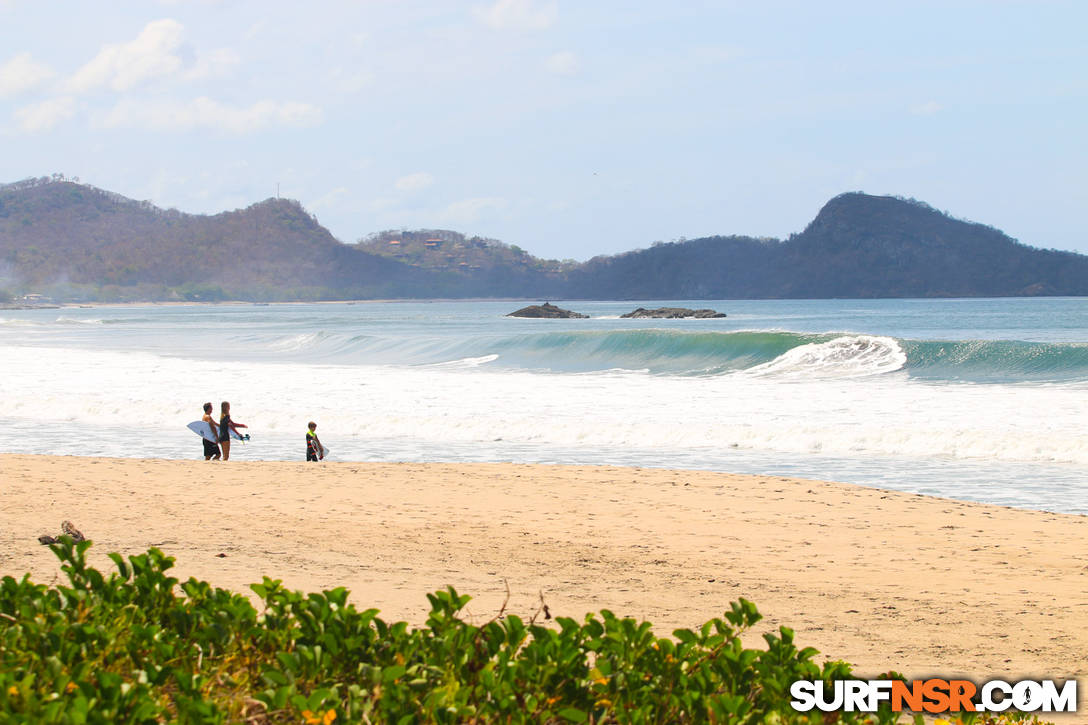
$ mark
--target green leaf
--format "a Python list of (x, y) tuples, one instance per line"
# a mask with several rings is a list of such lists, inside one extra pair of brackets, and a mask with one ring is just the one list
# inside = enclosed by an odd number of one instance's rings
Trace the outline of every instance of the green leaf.
[(558, 715), (570, 722), (579, 723), (585, 723), (588, 719), (588, 715), (583, 711), (572, 707), (568, 707), (558, 711)]

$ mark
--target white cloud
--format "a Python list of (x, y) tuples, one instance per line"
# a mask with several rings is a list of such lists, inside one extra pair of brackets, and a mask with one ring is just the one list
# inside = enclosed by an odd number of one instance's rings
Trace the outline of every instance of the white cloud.
[(454, 202), (448, 205), (442, 213), (443, 220), (448, 222), (465, 223), (475, 222), (487, 213), (502, 210), (507, 206), (507, 201), (500, 197), (478, 197)]
[(241, 61), (237, 53), (229, 49), (220, 49), (198, 57), (194, 65), (182, 74), (186, 80), (195, 80), (222, 75)]
[(76, 72), (69, 82), (70, 88), (77, 92), (85, 92), (107, 85), (117, 91), (124, 91), (153, 78), (175, 74), (181, 70), (183, 63), (178, 53), (181, 49), (184, 29), (180, 23), (170, 18), (148, 23), (135, 40), (123, 44), (109, 45), (102, 48), (98, 55)]
[(561, 75), (573, 75), (577, 73), (580, 65), (578, 57), (575, 53), (568, 51), (563, 51), (550, 56), (545, 63), (546, 69), (553, 73)]
[(59, 97), (39, 103), (26, 106), (15, 111), (14, 116), (23, 130), (31, 132), (47, 130), (74, 116), (76, 108), (74, 99), (67, 97)]
[(186, 103), (166, 102), (141, 103), (130, 99), (123, 100), (107, 113), (95, 120), (99, 126), (110, 128), (140, 128), (171, 131), (184, 131), (200, 128), (216, 129), (234, 133), (243, 133), (258, 130), (270, 126), (310, 126), (319, 124), (324, 118), (321, 109), (310, 104), (291, 102), (260, 101), (248, 107), (237, 107), (224, 104), (206, 97), (200, 97)]
[(942, 110), (942, 106), (936, 102), (931, 100), (925, 103), (913, 106), (910, 110), (913, 115), (921, 115), (926, 116), (933, 115)]
[(399, 178), (395, 183), (396, 188), (401, 191), (418, 191), (434, 185), (435, 179), (430, 173), (424, 172), (418, 172)]
[(115, 91), (126, 91), (149, 81), (173, 77), (189, 80), (195, 80), (222, 74), (240, 61), (238, 55), (229, 49), (222, 49), (198, 56), (190, 45), (184, 41), (184, 26), (176, 20), (168, 18), (149, 22), (134, 40), (126, 43), (105, 45), (94, 58), (80, 68), (68, 82), (69, 90), (80, 93), (107, 87)]
[(558, 14), (556, 2), (552, 1), (537, 4), (532, 0), (498, 0), (490, 5), (474, 7), (473, 12), (480, 21), (495, 29), (504, 30), (542, 30), (551, 27), (554, 23)]
[(49, 67), (34, 61), (29, 53), (22, 53), (0, 66), (0, 97), (12, 96), (35, 88), (52, 78), (55, 74)]

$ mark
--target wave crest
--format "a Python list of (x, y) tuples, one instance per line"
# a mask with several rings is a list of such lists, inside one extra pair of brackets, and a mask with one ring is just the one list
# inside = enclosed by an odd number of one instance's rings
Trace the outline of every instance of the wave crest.
[(755, 366), (744, 372), (749, 375), (762, 376), (809, 377), (813, 376), (851, 378), (882, 374), (900, 370), (907, 364), (907, 355), (896, 340), (889, 337), (856, 335), (837, 337), (826, 342), (802, 344), (790, 350), (769, 362)]

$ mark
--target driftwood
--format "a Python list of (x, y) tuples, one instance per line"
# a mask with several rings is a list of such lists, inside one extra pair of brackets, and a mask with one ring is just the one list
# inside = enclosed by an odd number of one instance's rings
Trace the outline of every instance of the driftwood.
[[(62, 532), (60, 536), (68, 536), (75, 542), (85, 541), (87, 537), (73, 525), (71, 521), (66, 520), (61, 523)], [(42, 535), (38, 537), (38, 542), (44, 545), (59, 543), (59, 537), (55, 537), (48, 535)]]

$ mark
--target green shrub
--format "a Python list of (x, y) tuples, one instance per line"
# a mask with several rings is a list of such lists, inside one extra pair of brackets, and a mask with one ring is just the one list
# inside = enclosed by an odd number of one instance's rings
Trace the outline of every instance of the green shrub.
[[(52, 547), (69, 579), (69, 586), (48, 587), (8, 576), (0, 580), (0, 722), (5, 723), (331, 723), (335, 722), (428, 723), (483, 722), (525, 723), (830, 722), (836, 716), (794, 713), (789, 705), (788, 687), (796, 679), (837, 679), (850, 677), (850, 666), (840, 662), (815, 665), (813, 648), (798, 649), (788, 627), (764, 636), (766, 649), (743, 648), (739, 637), (761, 618), (753, 604), (742, 599), (697, 630), (676, 630), (673, 638), (656, 638), (649, 624), (603, 611), (579, 621), (561, 617), (547, 625), (508, 614), (476, 627), (458, 616), (469, 599), (451, 588), (429, 595), (431, 610), (425, 626), (414, 629), (404, 622), (385, 623), (374, 609), (358, 611), (343, 588), (308, 594), (285, 589), (280, 581), (267, 578), (251, 587), (264, 602), (260, 613), (245, 597), (193, 579), (182, 583), (167, 574), (174, 560), (156, 549), (127, 559), (110, 553), (118, 571), (107, 576), (86, 564), (87, 541), (74, 544), (66, 537)], [(843, 715), (841, 722), (895, 722), (894, 714)]]

